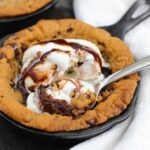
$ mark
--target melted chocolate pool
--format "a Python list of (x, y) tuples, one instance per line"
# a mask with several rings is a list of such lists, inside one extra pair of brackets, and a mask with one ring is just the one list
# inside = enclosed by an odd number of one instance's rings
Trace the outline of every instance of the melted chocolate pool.
[(22, 79), (22, 78), (19, 80), (18, 81), (15, 86), (16, 86), (17, 90), (18, 88), (22, 94), (24, 98), (24, 99), (28, 99), (27, 98), (29, 94), (25, 87), (24, 83)]
[(39, 90), (38, 94), (39, 96), (41, 108), (42, 111), (47, 112), (51, 114), (58, 114), (65, 115), (69, 116), (74, 114), (72, 114), (73, 106), (69, 104), (64, 100), (54, 99), (53, 98), (53, 97), (47, 94), (44, 89), (41, 89), (44, 87), (40, 87)]

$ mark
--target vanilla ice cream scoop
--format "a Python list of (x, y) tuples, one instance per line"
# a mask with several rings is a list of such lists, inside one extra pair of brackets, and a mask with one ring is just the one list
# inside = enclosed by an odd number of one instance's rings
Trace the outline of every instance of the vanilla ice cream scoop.
[[(90, 81), (98, 81), (98, 79), (102, 79), (105, 77), (102, 73), (102, 67), (109, 66), (105, 62), (97, 46), (89, 41), (78, 39), (65, 39), (63, 40), (60, 39), (52, 41), (39, 43), (31, 47), (25, 51), (22, 62), (23, 66), (21, 72), (22, 78), (23, 78), (26, 90), (30, 93), (27, 100), (27, 107), (33, 109), (33, 104), (38, 104), (38, 103), (33, 103), (33, 96), (35, 102), (36, 96), (32, 93), (37, 93), (38, 88), (39, 86), (46, 87), (44, 91), (54, 99), (64, 100), (68, 103), (71, 103), (71, 95), (75, 90), (77, 94), (85, 93), (88, 91), (95, 92), (95, 82)], [(56, 90), (56, 82), (60, 86)], [(30, 101), (32, 101), (32, 108), (30, 106)]]

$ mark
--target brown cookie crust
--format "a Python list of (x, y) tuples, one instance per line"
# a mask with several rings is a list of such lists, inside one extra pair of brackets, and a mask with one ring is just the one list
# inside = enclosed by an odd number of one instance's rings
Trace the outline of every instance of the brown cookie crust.
[(23, 15), (32, 13), (41, 8), (52, 1), (53, 0), (1, 0), (0, 3), (0, 17), (10, 17)]
[(83, 39), (88, 40), (94, 43), (100, 48), (101, 52), (105, 59), (110, 63), (112, 72), (119, 70), (133, 63), (134, 61), (133, 57), (129, 49), (125, 43), (119, 39), (111, 36), (108, 32), (102, 29), (98, 29), (82, 22), (78, 20), (72, 19), (66, 19), (62, 20), (43, 20), (39, 22), (35, 25), (31, 27), (16, 33), (6, 40), (3, 47), (0, 48), (0, 55), (3, 57), (0, 57), (0, 111), (7, 115), (16, 121), (26, 126), (50, 132), (78, 130), (90, 127), (90, 126), (102, 124), (111, 118), (118, 115), (126, 109), (132, 98), (136, 89), (139, 76), (136, 74), (131, 75), (114, 83), (105, 90), (100, 97), (101, 100), (97, 106), (92, 110), (87, 111), (84, 114), (77, 118), (73, 118), (72, 116), (53, 115), (45, 113), (46, 114), (38, 114), (31, 111), (21, 104), (23, 100), (21, 93), (17, 90), (13, 89), (11, 82), (15, 77), (18, 72), (19, 68), (18, 62), (22, 56), (24, 50), (34, 44), (42, 40), (50, 40), (64, 38), (79, 38)]

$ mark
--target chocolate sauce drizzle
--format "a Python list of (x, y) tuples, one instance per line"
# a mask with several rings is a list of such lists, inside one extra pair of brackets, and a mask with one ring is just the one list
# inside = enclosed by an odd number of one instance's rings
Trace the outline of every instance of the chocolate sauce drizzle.
[(59, 45), (64, 45), (65, 46), (66, 45), (71, 47), (77, 51), (80, 50), (86, 51), (91, 54), (92, 54), (95, 59), (99, 64), (102, 69), (102, 62), (98, 54), (98, 53), (95, 52), (92, 48), (85, 46), (78, 44), (80, 43), (68, 42), (62, 39), (56, 39), (58, 40), (50, 41), (43, 41), (38, 44), (46, 44), (50, 42), (52, 42)]

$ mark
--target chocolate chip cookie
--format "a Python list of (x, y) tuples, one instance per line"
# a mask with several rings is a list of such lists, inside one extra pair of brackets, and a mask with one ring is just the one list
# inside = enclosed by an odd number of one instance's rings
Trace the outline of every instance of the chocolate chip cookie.
[(64, 19), (62, 20), (44, 20), (40, 21), (35, 25), (18, 32), (10, 36), (4, 43), (0, 50), (0, 111), (7, 115), (16, 121), (28, 127), (29, 127), (50, 132), (67, 131), (79, 130), (99, 125), (120, 114), (127, 108), (131, 101), (140, 78), (137, 74), (130, 75), (106, 87), (99, 96), (99, 100), (96, 106), (91, 111), (90, 107), (93, 103), (95, 99), (95, 94), (100, 81), (107, 77), (109, 75), (135, 62), (134, 59), (127, 45), (123, 41), (116, 37), (111, 36), (108, 32), (102, 29), (98, 29), (94, 27), (75, 19)]

